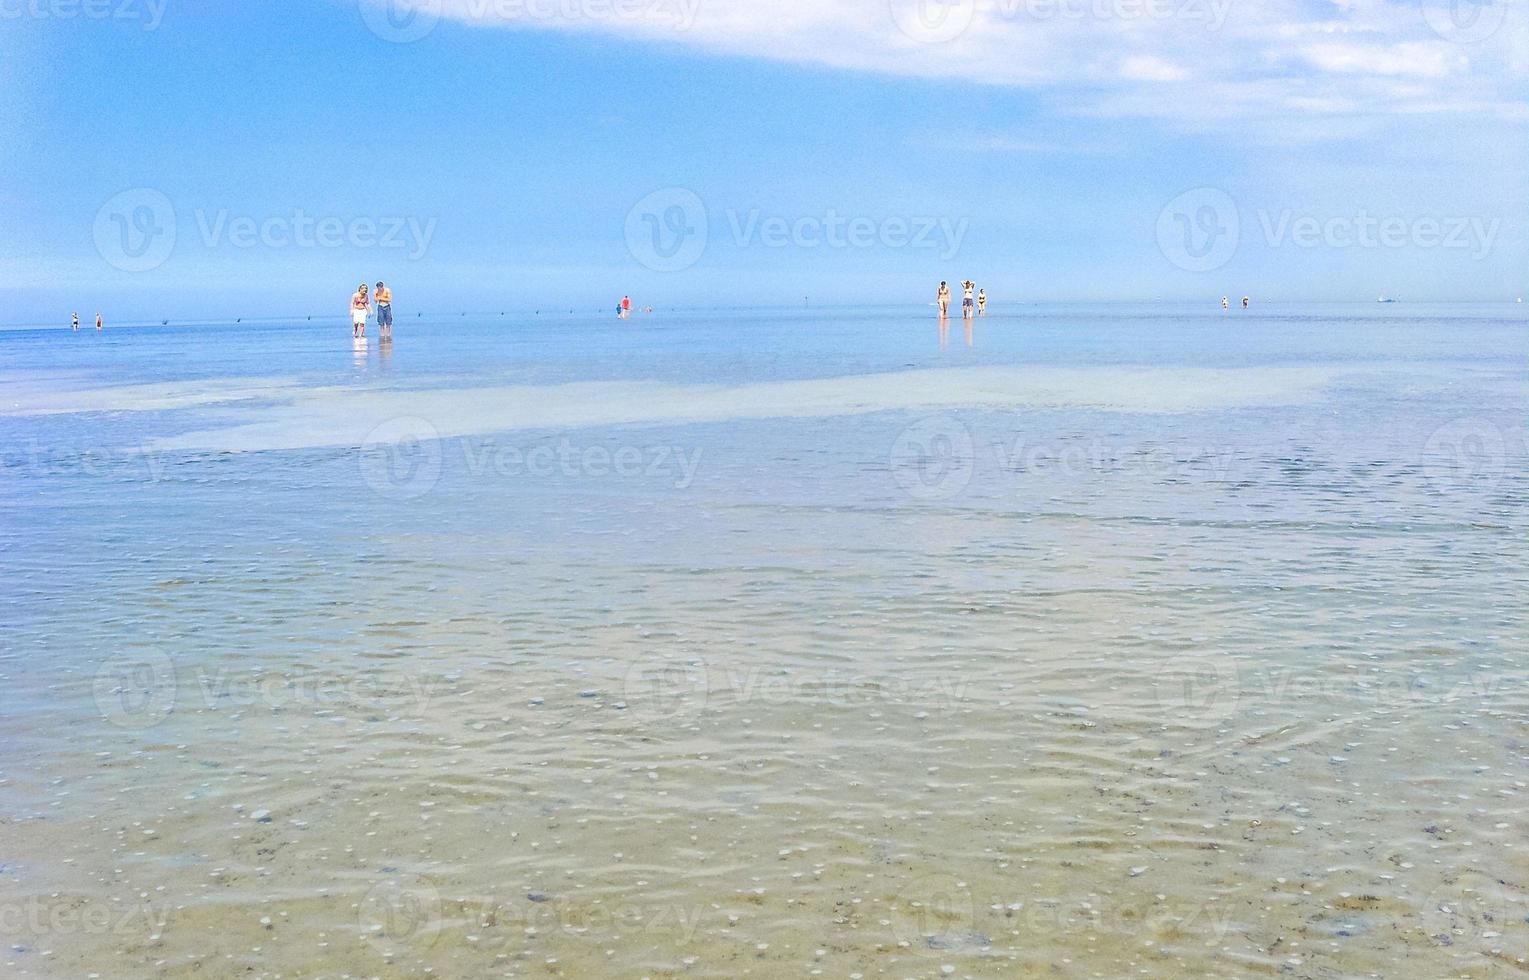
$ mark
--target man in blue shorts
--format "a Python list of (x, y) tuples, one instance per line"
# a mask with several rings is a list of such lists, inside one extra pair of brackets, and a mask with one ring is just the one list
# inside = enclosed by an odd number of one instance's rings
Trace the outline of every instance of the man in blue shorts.
[(380, 341), (390, 341), (393, 322), (391, 306), (391, 291), (380, 280), (376, 285), (374, 296), (376, 307), (376, 316)]

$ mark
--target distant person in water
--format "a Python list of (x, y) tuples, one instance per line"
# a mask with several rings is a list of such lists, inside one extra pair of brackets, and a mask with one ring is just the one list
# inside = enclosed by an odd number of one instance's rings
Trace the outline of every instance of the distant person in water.
[(1245, 295), (1242, 299), (1242, 307), (1245, 309), (1249, 308), (1250, 301), (1249, 297)]
[(80, 326), (78, 313), (74, 312), (71, 316), (71, 322), (72, 330), (76, 332), (78, 331)]
[(977, 310), (978, 316), (985, 316), (985, 310), (987, 303), (987, 298), (985, 293), (985, 289), (979, 289), (977, 296)]
[(937, 293), (937, 303), (941, 317), (947, 316), (951, 297), (950, 289), (945, 281), (941, 281)]
[(972, 281), (968, 280), (962, 282), (963, 292), (963, 318), (969, 318), (973, 316), (973, 306), (974, 304), (973, 293), (975, 285)]
[(361, 283), (351, 298), (350, 306), (353, 325), (353, 338), (364, 338), (369, 305), (367, 284)]
[(1223, 296), (1221, 302), (1221, 306), (1223, 310), (1229, 310), (1229, 300), (1227, 296)]
[(392, 335), (393, 316), (391, 306), (391, 292), (382, 281), (377, 281), (374, 299), (376, 306), (376, 320), (379, 331), (379, 339), (383, 341), (391, 341)]
[(95, 319), (95, 329), (99, 331), (103, 330), (104, 325), (102, 315), (98, 312)]
[(621, 314), (622, 318), (629, 318), (631, 310), (631, 302), (629, 296), (624, 296), (621, 302)]

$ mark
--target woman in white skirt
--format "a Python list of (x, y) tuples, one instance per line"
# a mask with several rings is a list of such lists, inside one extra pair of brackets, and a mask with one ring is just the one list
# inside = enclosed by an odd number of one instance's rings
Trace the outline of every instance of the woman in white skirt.
[(350, 305), (353, 324), (353, 338), (364, 338), (369, 307), (368, 288), (366, 284), (362, 282), (352, 297)]

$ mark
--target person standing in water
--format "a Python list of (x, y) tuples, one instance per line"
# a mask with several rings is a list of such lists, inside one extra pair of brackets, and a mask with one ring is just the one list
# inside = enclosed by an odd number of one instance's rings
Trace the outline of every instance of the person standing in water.
[(73, 312), (71, 315), (71, 324), (73, 332), (78, 332), (80, 326), (79, 321), (79, 317), (77, 312)]
[(369, 305), (367, 284), (361, 283), (351, 298), (350, 306), (353, 325), (353, 338), (359, 339), (364, 337)]
[(1242, 299), (1242, 307), (1245, 309), (1249, 309), (1250, 299), (1246, 294)]
[(631, 310), (631, 302), (629, 296), (624, 295), (621, 304), (621, 314), (622, 318), (629, 318)]
[(95, 329), (100, 332), (104, 327), (102, 315), (98, 312), (95, 319)]
[(977, 312), (978, 316), (985, 316), (985, 309), (987, 302), (987, 298), (984, 289), (978, 289), (977, 298)]
[(937, 302), (939, 310), (939, 314), (941, 318), (948, 316), (948, 309), (950, 302), (950, 291), (946, 281), (941, 281), (937, 293)]
[(391, 306), (391, 292), (382, 281), (378, 281), (374, 298), (376, 306), (376, 320), (379, 330), (379, 341), (392, 341), (393, 316)]
[(1221, 306), (1224, 311), (1229, 309), (1229, 300), (1227, 296), (1223, 296), (1221, 302)]
[(963, 290), (963, 318), (969, 318), (973, 316), (973, 293), (975, 285), (972, 281), (968, 280), (962, 282)]

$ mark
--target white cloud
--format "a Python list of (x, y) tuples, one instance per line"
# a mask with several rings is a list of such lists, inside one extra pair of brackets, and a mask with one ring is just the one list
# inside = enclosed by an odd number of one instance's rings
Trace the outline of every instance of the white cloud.
[(491, 28), (579, 31), (661, 43), (708, 54), (781, 60), (850, 70), (1030, 89), (1071, 112), (1168, 118), (1189, 126), (1205, 122), (1293, 115), (1406, 116), (1445, 113), (1503, 119), (1521, 118), (1526, 102), (1524, 79), (1529, 70), (1529, 14), (1521, 0), (1051, 0), (358, 0), (364, 4)]
[(1324, 43), (1308, 45), (1301, 49), (1300, 55), (1318, 69), (1331, 73), (1385, 76), (1413, 76), (1425, 78), (1440, 78), (1469, 70), (1469, 59), (1456, 45), (1443, 41), (1431, 43), (1414, 42), (1391, 45), (1362, 45), (1346, 43)]
[(1190, 75), (1184, 68), (1152, 55), (1135, 55), (1124, 59), (1119, 72), (1123, 78), (1142, 81), (1180, 81), (1188, 79)]
[[(1081, 156), (1114, 154), (1123, 150), (1120, 143), (1100, 140), (1086, 141), (1073, 139), (1059, 140), (1010, 133), (970, 132), (962, 130), (946, 134), (942, 140), (942, 145), (956, 151), (1039, 156)], [(921, 135), (919, 143), (927, 142)]]

